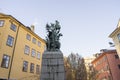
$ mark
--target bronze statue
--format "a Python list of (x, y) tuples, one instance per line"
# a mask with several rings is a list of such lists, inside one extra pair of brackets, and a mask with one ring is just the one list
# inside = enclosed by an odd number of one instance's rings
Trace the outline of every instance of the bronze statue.
[(61, 27), (60, 26), (58, 21), (56, 19), (55, 24), (51, 23), (50, 25), (48, 24), (46, 25), (47, 35), (46, 40), (47, 50), (50, 51), (56, 51), (60, 49), (60, 44), (59, 40), (60, 36), (62, 36), (62, 34), (60, 32)]

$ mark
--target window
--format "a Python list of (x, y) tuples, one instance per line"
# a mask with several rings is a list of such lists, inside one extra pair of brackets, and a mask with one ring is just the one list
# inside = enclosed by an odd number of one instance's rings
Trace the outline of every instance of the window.
[(28, 63), (29, 62), (25, 61), (23, 63), (23, 69), (21, 69), (25, 72), (27, 72), (28, 67)]
[(117, 36), (119, 41), (120, 41), (120, 32)]
[(34, 38), (33, 37), (32, 41), (35, 45), (36, 43), (36, 39)]
[(8, 68), (10, 59), (10, 56), (6, 55), (4, 55), (2, 61), (1, 67), (6, 68)]
[(38, 41), (38, 45), (40, 48), (41, 43), (42, 42)]
[(30, 47), (26, 45), (25, 44), (25, 48), (24, 52), (25, 54), (29, 54), (30, 52)]
[(14, 31), (16, 31), (16, 25), (12, 24), (11, 25), (10, 29)]
[(40, 52), (37, 52), (37, 59), (40, 59)]
[(33, 48), (31, 53), (32, 57), (35, 57), (36, 54), (36, 50), (34, 49)]
[(119, 56), (117, 55), (114, 56), (116, 57), (114, 58), (119, 59)]
[(28, 33), (26, 36), (26, 39), (30, 41), (31, 39), (31, 37)]
[(34, 65), (35, 64), (31, 63), (30, 68), (30, 72), (33, 73), (34, 73)]
[(40, 74), (40, 65), (36, 65), (36, 74)]
[(110, 76), (108, 76), (108, 80), (112, 80), (112, 77)]
[(104, 56), (103, 59), (103, 61), (106, 61), (106, 56)]
[(46, 46), (44, 44), (44, 52), (46, 50)]
[(103, 69), (105, 70), (103, 71), (105, 71), (109, 70), (109, 66), (107, 65), (105, 65)]
[(9, 35), (7, 41), (7, 45), (12, 47), (13, 46), (14, 38), (13, 37)]
[(4, 20), (0, 20), (0, 26), (1, 28), (4, 24)]
[(118, 66), (119, 70), (120, 68), (120, 63)]

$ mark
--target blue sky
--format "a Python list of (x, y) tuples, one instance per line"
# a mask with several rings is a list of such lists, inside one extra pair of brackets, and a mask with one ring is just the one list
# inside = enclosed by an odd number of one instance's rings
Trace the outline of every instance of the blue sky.
[(60, 41), (61, 43), (61, 50), (65, 56), (66, 56), (72, 52), (74, 53), (78, 53), (84, 57), (87, 56), (91, 56), (91, 55), (99, 52), (100, 50), (105, 48), (110, 49), (108, 42), (113, 40), (109, 38), (108, 39), (109, 34), (116, 28), (118, 21), (120, 17), (120, 1), (118, 0), (1, 0), (0, 5), (0, 12), (14, 16), (17, 19), (24, 24), (24, 25), (29, 26), (32, 24), (36, 25), (35, 26), (35, 32), (40, 36), (45, 39), (46, 33), (45, 27), (46, 23), (54, 23), (56, 19), (57, 20), (60, 22), (61, 28), (61, 33), (63, 33), (63, 36)]

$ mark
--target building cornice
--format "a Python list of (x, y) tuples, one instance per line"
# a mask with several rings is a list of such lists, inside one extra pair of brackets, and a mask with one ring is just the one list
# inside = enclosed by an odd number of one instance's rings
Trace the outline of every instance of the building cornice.
[(108, 36), (111, 38), (115, 35), (116, 35), (117, 32), (120, 31), (120, 18), (117, 25), (117, 28)]
[(5, 15), (7, 14), (0, 13), (1, 17), (0, 15), (0, 18), (7, 18), (17, 23), (18, 25), (19, 23), (19, 27), (21, 27), (25, 30), (32, 34), (39, 39), (44, 43), (46, 43), (44, 39), (43, 39), (35, 33), (27, 28), (26, 26), (19, 21), (14, 17), (10, 15)]
[(114, 50), (112, 51), (104, 52), (100, 54), (97, 58), (96, 58), (91, 62), (93, 63), (100, 59), (102, 57), (107, 54), (112, 54), (117, 53), (116, 50)]
[(120, 28), (118, 27), (108, 36), (111, 38), (119, 31), (120, 31)]

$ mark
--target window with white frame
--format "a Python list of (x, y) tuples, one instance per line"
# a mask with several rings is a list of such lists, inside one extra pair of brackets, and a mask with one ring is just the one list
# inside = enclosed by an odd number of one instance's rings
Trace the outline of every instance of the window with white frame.
[(28, 62), (26, 61), (23, 62), (23, 67), (22, 71), (27, 72), (28, 68)]
[(8, 68), (10, 60), (10, 56), (6, 55), (3, 55), (3, 57), (1, 67), (6, 68)]
[(30, 66), (30, 72), (33, 73), (34, 73), (34, 63), (31, 63)]
[(32, 49), (31, 53), (32, 57), (35, 57), (36, 53), (36, 50), (34, 49)]
[(0, 27), (3, 27), (4, 23), (4, 20), (0, 20)]
[(36, 43), (36, 39), (34, 38), (33, 37), (32, 41), (35, 45)]
[(11, 24), (11, 25), (10, 29), (16, 32), (16, 28), (17, 28), (15, 24)]
[(28, 33), (26, 36), (26, 39), (30, 41), (31, 39), (31, 37)]
[(37, 52), (37, 59), (40, 59), (40, 52)]
[(40, 48), (41, 44), (41, 43), (42, 42), (38, 41), (38, 45)]
[(40, 65), (36, 65), (36, 74), (40, 74)]
[(8, 35), (7, 41), (6, 45), (7, 43), (7, 45), (12, 47), (13, 46), (14, 38), (12, 36)]
[(44, 44), (44, 52), (46, 50), (46, 46)]
[(26, 45), (25, 46), (24, 53), (27, 54), (31, 53), (30, 52), (30, 47)]

